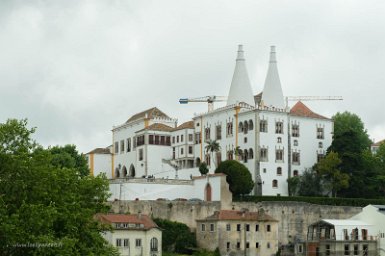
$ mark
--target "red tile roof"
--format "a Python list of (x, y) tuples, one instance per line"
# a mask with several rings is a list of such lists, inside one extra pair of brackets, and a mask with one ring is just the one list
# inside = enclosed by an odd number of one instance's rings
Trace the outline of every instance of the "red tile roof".
[(146, 117), (146, 114), (149, 119), (157, 117), (167, 118), (171, 118), (168, 116), (163, 112), (157, 108), (155, 107), (148, 109), (144, 111), (138, 113), (130, 117), (126, 122), (126, 123), (140, 119)]
[(171, 127), (164, 124), (158, 123), (153, 123), (155, 124), (150, 125), (147, 127), (136, 132), (140, 132), (144, 130), (159, 131), (164, 131), (169, 132), (173, 130), (174, 128)]
[(108, 148), (95, 148), (95, 149), (87, 153), (88, 154), (92, 154), (90, 153), (97, 154), (111, 154), (110, 149)]
[(276, 222), (278, 221), (263, 212), (253, 212), (245, 211), (225, 210), (220, 210), (222, 211), (217, 211), (212, 215), (206, 218), (206, 220), (237, 220), (258, 221), (269, 221)]
[(187, 122), (186, 122), (180, 125), (174, 129), (174, 131), (184, 129), (193, 129), (194, 127), (194, 121), (189, 121)]
[(300, 101), (299, 101), (291, 108), (290, 113), (292, 115), (297, 116), (314, 118), (323, 119), (330, 119), (323, 116), (316, 113), (315, 113), (311, 110), (304, 104)]
[(129, 215), (123, 214), (96, 214), (96, 219), (104, 223), (110, 224), (117, 223), (138, 224), (143, 224), (143, 225), (142, 229), (147, 230), (153, 228), (158, 228), (158, 227), (148, 215), (140, 214), (127, 214)]

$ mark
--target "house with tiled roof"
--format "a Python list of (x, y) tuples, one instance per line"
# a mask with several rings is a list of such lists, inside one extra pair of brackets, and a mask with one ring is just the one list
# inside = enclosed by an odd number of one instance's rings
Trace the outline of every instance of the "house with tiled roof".
[(385, 143), (385, 139), (377, 142), (374, 142), (371, 146), (371, 151), (373, 154), (377, 153), (378, 150), (381, 144)]
[(102, 234), (103, 236), (109, 243), (117, 248), (121, 255), (132, 255), (155, 256), (162, 256), (162, 231), (153, 221), (148, 215), (139, 213), (137, 214), (99, 214), (94, 217), (99, 221), (111, 226), (111, 231), (108, 231)]
[(250, 212), (247, 210), (240, 211), (230, 210), (225, 210), (217, 211), (212, 215), (204, 219), (197, 220), (197, 226), (196, 235), (198, 247), (213, 251), (217, 248), (220, 250), (221, 255), (275, 255), (278, 249), (278, 221), (273, 218), (260, 209), (258, 212)]

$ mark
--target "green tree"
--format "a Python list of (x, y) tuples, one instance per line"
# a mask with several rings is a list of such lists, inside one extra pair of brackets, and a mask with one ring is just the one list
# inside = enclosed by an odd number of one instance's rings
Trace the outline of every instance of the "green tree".
[(342, 173), (339, 168), (341, 161), (337, 153), (332, 151), (324, 158), (317, 163), (314, 168), (322, 178), (325, 189), (335, 197), (337, 196), (337, 192), (343, 188), (347, 188), (349, 185), (349, 177), (346, 173)]
[(209, 171), (209, 170), (206, 163), (204, 162), (202, 162), (199, 166), (199, 172), (200, 172), (202, 176), (207, 174)]
[(87, 161), (84, 155), (79, 153), (77, 150), (75, 145), (68, 145), (70, 144), (63, 146), (55, 146), (48, 149), (52, 155), (52, 159), (51, 163), (55, 166), (61, 168), (67, 168), (76, 169), (79, 173), (81, 176), (85, 176), (89, 175), (90, 172), (88, 166)]
[(288, 184), (288, 188), (289, 196), (296, 196), (298, 193), (301, 180), (302, 179), (298, 176), (294, 176), (287, 179)]
[(206, 142), (208, 144), (205, 147), (205, 149), (206, 153), (210, 153), (211, 154), (211, 158), (213, 161), (215, 167), (217, 166), (217, 162), (215, 156), (214, 158), (214, 153), (215, 153), (219, 152), (221, 148), (220, 147), (219, 143), (215, 140), (210, 140)]
[(254, 182), (253, 181), (249, 170), (242, 164), (237, 161), (233, 160), (227, 160), (220, 163), (218, 167), (215, 171), (215, 173), (223, 173), (227, 175), (226, 179), (229, 185), (229, 189), (235, 196), (249, 194), (252, 190), (254, 186)]
[(182, 223), (172, 221), (163, 219), (155, 218), (154, 221), (162, 230), (162, 245), (163, 251), (169, 252), (186, 253), (190, 253), (191, 249), (196, 247), (196, 241), (195, 234), (191, 232), (188, 226)]
[(320, 176), (310, 168), (306, 169), (300, 177), (300, 181), (298, 193), (301, 196), (318, 196), (322, 195), (322, 191), (321, 180)]
[(116, 250), (107, 244), (100, 233), (108, 228), (92, 219), (95, 213), (108, 211), (105, 202), (108, 196), (108, 182), (105, 177), (81, 177), (76, 169), (58, 168), (52, 165), (52, 156), (49, 150), (45, 150), (31, 139), (34, 129), (28, 129), (26, 120), (9, 120), (0, 126), (0, 255), (116, 255)]

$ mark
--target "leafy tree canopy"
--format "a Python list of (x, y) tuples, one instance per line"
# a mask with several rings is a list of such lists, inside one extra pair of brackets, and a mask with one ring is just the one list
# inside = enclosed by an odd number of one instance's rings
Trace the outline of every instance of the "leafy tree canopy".
[(87, 161), (84, 155), (79, 153), (77, 150), (75, 145), (66, 145), (64, 146), (55, 146), (48, 149), (51, 153), (52, 157), (51, 163), (55, 166), (61, 168), (69, 168), (76, 169), (79, 173), (82, 177), (83, 176), (89, 175), (89, 169), (87, 163)]
[(202, 175), (206, 175), (209, 171), (209, 170), (207, 166), (206, 162), (202, 162), (199, 166), (199, 171), (201, 174)]
[(249, 170), (242, 164), (237, 161), (233, 160), (227, 160), (220, 163), (218, 167), (215, 171), (215, 173), (223, 173), (227, 175), (226, 179), (229, 185), (229, 189), (235, 196), (240, 195), (249, 194), (252, 190), (254, 186), (254, 182), (253, 181)]
[(116, 251), (103, 239), (100, 232), (107, 229), (93, 219), (94, 214), (108, 211), (105, 202), (108, 196), (108, 182), (105, 177), (100, 177), (81, 176), (76, 168), (58, 167), (52, 164), (54, 157), (50, 151), (44, 149), (30, 138), (35, 129), (28, 129), (26, 120), (9, 120), (5, 123), (0, 123), (0, 255), (116, 255)]
[(162, 247), (164, 251), (170, 252), (185, 253), (189, 253), (191, 249), (196, 247), (196, 239), (194, 233), (191, 232), (188, 226), (182, 223), (167, 220), (163, 219), (155, 218), (154, 221), (162, 230)]

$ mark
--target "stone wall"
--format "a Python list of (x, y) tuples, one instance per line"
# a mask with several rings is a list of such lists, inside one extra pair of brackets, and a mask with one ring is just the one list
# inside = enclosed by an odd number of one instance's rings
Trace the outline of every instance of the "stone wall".
[[(250, 211), (257, 211), (262, 208), (268, 214), (279, 221), (278, 233), (280, 243), (284, 244), (306, 239), (307, 226), (321, 219), (347, 219), (362, 211), (360, 207), (334, 206), (317, 205), (299, 202), (263, 202), (259, 203), (243, 202), (233, 202), (231, 208), (235, 210), (247, 209)], [(161, 201), (116, 201), (111, 203), (113, 212), (134, 213), (140, 212), (149, 215), (153, 217), (167, 219), (184, 223), (189, 226), (194, 231), (196, 227), (195, 219), (203, 219), (211, 215), (216, 211), (221, 210), (221, 203), (219, 202)]]

